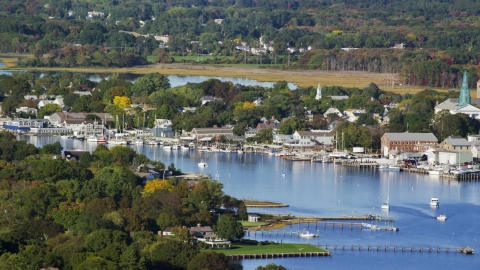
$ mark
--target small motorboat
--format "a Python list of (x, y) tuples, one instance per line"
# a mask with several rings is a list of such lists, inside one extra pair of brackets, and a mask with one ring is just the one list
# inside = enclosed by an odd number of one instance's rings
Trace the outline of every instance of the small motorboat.
[(437, 218), (437, 220), (444, 221), (446, 221), (446, 215), (439, 215)]
[(198, 167), (204, 168), (209, 166), (208, 165), (208, 164), (202, 160), (200, 161), (202, 162), (198, 163)]
[(299, 235), (300, 237), (309, 238), (317, 237), (317, 235), (304, 230), (305, 231), (302, 231)]
[(438, 207), (439, 205), (439, 199), (436, 197), (432, 197), (430, 202), (430, 206), (434, 207)]

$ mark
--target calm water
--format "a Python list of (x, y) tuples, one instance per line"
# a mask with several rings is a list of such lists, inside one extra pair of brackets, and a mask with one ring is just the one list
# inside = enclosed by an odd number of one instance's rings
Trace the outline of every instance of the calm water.
[[(480, 252), (480, 184), (472, 182), (460, 182), (443, 180), (433, 177), (406, 173), (380, 172), (367, 169), (356, 169), (336, 165), (286, 161), (280, 158), (254, 154), (243, 154), (208, 153), (193, 151), (165, 151), (160, 146), (131, 146), (151, 159), (162, 161), (166, 164), (175, 163), (176, 167), (186, 172), (201, 172), (219, 176), (226, 193), (236, 197), (275, 201), (289, 204), (290, 208), (280, 209), (255, 209), (261, 213), (269, 212), (288, 213), (304, 216), (337, 216), (375, 212), (393, 216), (395, 220), (394, 226), (400, 228), (398, 232), (374, 231), (334, 227), (336, 228), (302, 224), (284, 228), (264, 234), (250, 235), (253, 239), (270, 241), (338, 245), (374, 245), (440, 247), (470, 246)], [(259, 265), (264, 265), (270, 262), (283, 265), (290, 269), (317, 269), (327, 267), (338, 269), (448, 269), (476, 269), (480, 264), (479, 255), (468, 256), (463, 254), (443, 251), (439, 253), (418, 252), (364, 251), (334, 251), (332, 258), (301, 258), (258, 260), (246, 260), (242, 262), (244, 269), (254, 269)], [(39, 146), (59, 140), (66, 149), (83, 149), (94, 150), (97, 144), (50, 137), (25, 137), (34, 145)], [(288, 233), (304, 229), (321, 234), (319, 238), (303, 239)], [(380, 212), (380, 206), (388, 196), (388, 185), (390, 189), (390, 212)], [(429, 201), (432, 196), (438, 196), (440, 200), (440, 208), (430, 208)], [(199, 169), (197, 165), (202, 159), (208, 163), (207, 169)], [(435, 216), (446, 214), (447, 222), (437, 221)]]
[[(167, 75), (168, 78), (172, 87), (182, 86), (188, 83), (200, 83), (209, 79), (217, 79), (223, 82), (228, 81), (232, 82), (234, 84), (239, 84), (247, 86), (273, 87), (274, 82), (261, 82), (245, 78), (222, 77), (214, 76), (189, 76)], [(107, 80), (110, 78), (110, 74), (106, 73), (77, 73), (84, 75), (88, 79), (92, 81), (98, 82), (104, 79)], [(59, 72), (43, 72), (23, 70), (0, 70), (0, 75), (4, 74), (9, 75), (16, 72), (25, 72), (40, 73), (41, 78), (45, 74), (53, 75)], [(143, 75), (127, 73), (123, 73), (118, 75), (122, 79), (132, 82)], [(288, 85), (291, 90), (294, 90), (298, 87), (293, 83), (288, 83)], [(0, 68), (4, 64), (0, 63)]]

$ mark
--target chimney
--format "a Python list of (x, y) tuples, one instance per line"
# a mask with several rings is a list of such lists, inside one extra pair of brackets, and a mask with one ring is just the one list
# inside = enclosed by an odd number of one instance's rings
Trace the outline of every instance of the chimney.
[(218, 126), (217, 125), (213, 125), (213, 128), (218, 128)]
[(275, 120), (275, 116), (273, 114), (271, 118), (272, 121)]
[(198, 222), (197, 227), (201, 227), (201, 224), (199, 223)]
[(265, 125), (269, 125), (269, 120), (265, 120), (264, 124), (265, 122)]

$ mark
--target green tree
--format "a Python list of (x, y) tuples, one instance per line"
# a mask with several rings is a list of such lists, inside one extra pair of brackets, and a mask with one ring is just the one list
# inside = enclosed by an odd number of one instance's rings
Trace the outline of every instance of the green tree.
[(261, 143), (272, 143), (273, 139), (273, 132), (271, 128), (267, 128), (269, 129), (262, 129), (259, 131), (257, 133), (253, 138), (256, 142)]
[(307, 129), (307, 125), (306, 121), (298, 118), (290, 118), (281, 125), (278, 129), (278, 133), (281, 134), (292, 134), (296, 131), (300, 131), (305, 130)]
[(52, 144), (48, 144), (44, 145), (42, 149), (41, 150), (42, 154), (49, 154), (56, 155), (60, 155), (63, 149), (63, 148), (60, 143), (60, 142), (56, 141), (58, 142), (56, 142)]
[(58, 104), (50, 103), (48, 104), (47, 104), (38, 111), (37, 116), (38, 118), (43, 119), (45, 115), (46, 116), (49, 116), (57, 112), (62, 112), (62, 109)]
[(364, 113), (365, 114), (361, 114), (356, 121), (357, 124), (360, 125), (371, 125), (378, 124), (378, 120), (377, 122), (371, 115)]
[(170, 89), (170, 85), (169, 81), (167, 77), (159, 73), (150, 73), (136, 80), (131, 89), (132, 94), (139, 96), (148, 96), (154, 92), (159, 91), (164, 91)]
[(203, 252), (196, 255), (188, 264), (187, 270), (206, 270), (204, 269), (213, 270), (227, 270), (231, 269), (228, 257), (224, 253), (210, 252)]
[(244, 201), (241, 201), (239, 206), (238, 209), (238, 215), (240, 219), (244, 220), (248, 219), (248, 214), (247, 209), (245, 205)]
[(236, 221), (234, 217), (233, 217), (229, 215), (225, 214), (220, 217), (220, 218), (215, 227), (215, 232), (217, 236), (218, 237), (224, 239), (232, 240), (236, 240), (241, 238), (244, 236), (243, 227), (240, 222)]
[(52, 211), (52, 216), (56, 223), (63, 225), (68, 230), (70, 230), (70, 227), (74, 225), (79, 216), (84, 213), (85, 209), (85, 205), (82, 203), (79, 204), (70, 202), (63, 202), (59, 204), (59, 206)]
[(283, 265), (278, 265), (271, 263), (270, 263), (265, 266), (259, 266), (255, 269), (258, 270), (286, 270), (288, 269), (282, 266)]

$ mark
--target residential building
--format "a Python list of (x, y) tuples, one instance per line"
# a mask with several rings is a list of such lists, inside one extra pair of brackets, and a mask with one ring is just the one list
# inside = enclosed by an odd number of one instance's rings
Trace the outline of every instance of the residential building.
[(331, 145), (334, 138), (334, 134), (328, 130), (312, 130), (310, 131), (297, 131), (292, 135), (293, 139), (290, 141), (284, 144), (289, 146), (312, 147), (316, 145)]
[(36, 115), (38, 113), (38, 109), (34, 108), (24, 107), (18, 107), (20, 108), (16, 108), (16, 113), (23, 113), (32, 114)]
[(219, 128), (215, 126), (216, 127), (208, 128), (193, 128), (191, 132), (190, 131), (190, 136), (195, 140), (199, 140), (208, 137), (215, 138), (213, 137), (226, 136), (232, 136), (233, 132), (231, 128)]
[(356, 121), (361, 114), (365, 113), (365, 110), (363, 109), (346, 109), (348, 110), (344, 110), (344, 115), (349, 122), (356, 122)]
[(177, 108), (177, 111), (183, 114), (184, 112), (188, 111), (194, 113), (195, 113), (196, 109), (196, 107), (181, 107)]
[(254, 214), (249, 214), (248, 217), (248, 222), (257, 222), (261, 219), (260, 218), (258, 215)]
[(456, 152), (471, 152), (471, 149), (472, 145), (466, 139), (459, 136), (450, 136), (447, 138), (442, 142), (441, 141), (440, 147), (444, 149), (445, 150)]
[(385, 133), (381, 139), (381, 147), (384, 156), (388, 156), (390, 151), (390, 150), (394, 150), (414, 152), (422, 152), (426, 151), (429, 147), (437, 147), (438, 143), (437, 139), (433, 133)]
[(220, 98), (212, 96), (204, 96), (200, 98), (201, 103), (202, 101), (202, 106), (207, 104), (213, 101), (222, 101), (223, 99), (224, 98)]
[(75, 120), (79, 121), (84, 122), (88, 114), (89, 115), (95, 115), (100, 118), (103, 123), (107, 123), (114, 120), (113, 116), (108, 113), (74, 113), (62, 112), (60, 113), (55, 113), (50, 116), (46, 117), (44, 117), (49, 119), (51, 124), (55, 126), (60, 126), (67, 120)]
[(47, 120), (43, 119), (28, 119), (16, 118), (18, 119), (8, 120), (6, 123), (3, 128), (7, 130), (13, 131), (24, 132), (28, 132), (33, 128), (41, 128), (46, 127), (51, 123)]
[(175, 136), (175, 133), (172, 128), (172, 123), (170, 120), (166, 119), (155, 119), (155, 127), (151, 129), (150, 134), (151, 132), (151, 136), (158, 137), (171, 137)]
[(196, 238), (203, 238), (207, 239), (216, 238), (216, 236), (211, 226), (201, 226), (201, 224), (197, 224), (197, 226), (195, 227), (191, 227), (189, 230), (192, 235)]
[(328, 115), (333, 113), (340, 117), (344, 116), (343, 115), (336, 107), (331, 108), (327, 109), (327, 111), (323, 114), (326, 119)]
[(82, 156), (90, 151), (64, 151), (64, 152), (62, 155), (62, 159), (63, 159), (67, 161), (80, 161), (81, 156)]

